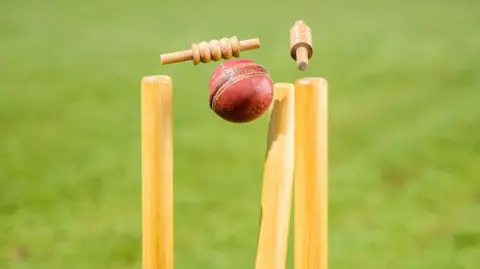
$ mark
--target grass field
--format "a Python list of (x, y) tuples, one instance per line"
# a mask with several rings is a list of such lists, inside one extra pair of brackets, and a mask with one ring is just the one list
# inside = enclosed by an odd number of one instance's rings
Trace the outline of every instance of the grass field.
[[(194, 66), (190, 63), (165, 66), (159, 65), (158, 54), (187, 47), (193, 42), (234, 35), (243, 38), (260, 37), (262, 49), (241, 54), (267, 67), (276, 82), (290, 82), (302, 76), (321, 76), (328, 79), (330, 86), (330, 269), (368, 268), (373, 269), (480, 269), (480, 30), (479, 2), (474, 0), (364, 1), (300, 1), (300, 8), (292, 1), (237, 1), (220, 4), (215, 1), (119, 1), (2, 0), (0, 8), (0, 269), (48, 269), (141, 268), (140, 171), (140, 80), (143, 75), (166, 74), (174, 79), (175, 205), (176, 268), (217, 269), (253, 268), (258, 226), (261, 180), (266, 143), (267, 117), (249, 124), (231, 124), (221, 120), (208, 107), (207, 93), (208, 79), (217, 63)], [(297, 72), (288, 52), (288, 30), (296, 19), (303, 19), (313, 28), (315, 52), (311, 67), (304, 73)]]

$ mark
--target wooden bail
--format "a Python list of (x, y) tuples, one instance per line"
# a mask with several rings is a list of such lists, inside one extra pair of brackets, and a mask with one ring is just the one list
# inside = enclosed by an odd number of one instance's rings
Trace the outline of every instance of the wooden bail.
[(192, 60), (194, 65), (201, 63), (207, 63), (211, 61), (218, 61), (222, 59), (228, 60), (232, 57), (238, 58), (241, 51), (251, 50), (260, 48), (260, 41), (258, 38), (239, 41), (236, 36), (229, 38), (223, 38), (219, 40), (212, 40), (208, 42), (204, 41), (199, 43), (194, 43), (191, 45), (191, 49), (187, 50), (164, 54), (160, 55), (160, 60), (161, 64), (168, 64), (182, 62)]
[(291, 57), (297, 62), (297, 66), (301, 71), (305, 70), (308, 66), (309, 60), (312, 56), (313, 52), (312, 43), (312, 36), (311, 29), (306, 25), (304, 21), (298, 20), (290, 30), (290, 51)]

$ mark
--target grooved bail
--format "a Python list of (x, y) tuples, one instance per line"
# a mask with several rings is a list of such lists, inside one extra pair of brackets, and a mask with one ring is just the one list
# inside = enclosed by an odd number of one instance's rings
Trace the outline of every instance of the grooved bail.
[(195, 66), (201, 62), (206, 63), (213, 61), (218, 61), (222, 59), (228, 60), (233, 57), (238, 58), (241, 51), (251, 50), (260, 48), (260, 41), (258, 38), (239, 41), (236, 36), (229, 38), (223, 38), (219, 40), (204, 41), (197, 43), (191, 43), (191, 49), (187, 50), (169, 53), (160, 55), (161, 64), (168, 64), (192, 60)]

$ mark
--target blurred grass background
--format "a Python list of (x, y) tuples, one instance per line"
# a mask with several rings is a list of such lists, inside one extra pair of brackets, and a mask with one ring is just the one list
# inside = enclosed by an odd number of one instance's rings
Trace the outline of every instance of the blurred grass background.
[[(203, 1), (13, 0), (1, 0), (0, 9), (0, 269), (34, 269), (141, 268), (140, 171), (140, 78), (145, 75), (166, 74), (174, 79), (175, 203), (176, 268), (253, 268), (258, 227), (261, 180), (266, 143), (267, 117), (249, 124), (229, 124), (218, 117), (208, 108), (207, 93), (208, 79), (218, 62), (194, 66), (190, 63), (160, 66), (158, 54), (188, 48), (189, 43), (235, 35), (242, 39), (260, 37), (263, 48), (241, 54), (267, 67), (276, 82), (290, 82), (302, 76), (324, 76), (330, 83), (330, 267), (336, 269), (359, 268), (382, 269), (480, 269), (480, 37), (479, 2), (474, 0), (340, 1)], [(304, 19), (314, 31), (315, 54), (310, 67), (305, 73), (298, 72), (288, 53), (288, 31), (296, 19)]]

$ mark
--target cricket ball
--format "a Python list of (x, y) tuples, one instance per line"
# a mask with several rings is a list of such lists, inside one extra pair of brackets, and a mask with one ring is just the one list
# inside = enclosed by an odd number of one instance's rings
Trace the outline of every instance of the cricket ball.
[(211, 109), (222, 118), (230, 122), (237, 123), (241, 123), (250, 122), (260, 117), (267, 111), (273, 100), (273, 83), (268, 71), (262, 66), (250, 60), (242, 59), (233, 59), (223, 63), (214, 71), (209, 84), (209, 101)]

